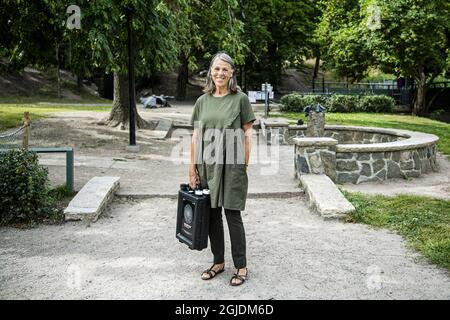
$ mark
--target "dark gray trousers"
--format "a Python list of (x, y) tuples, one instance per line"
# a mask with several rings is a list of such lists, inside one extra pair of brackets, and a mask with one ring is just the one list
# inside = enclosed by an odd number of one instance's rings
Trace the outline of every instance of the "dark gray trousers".
[[(238, 210), (225, 209), (225, 215), (227, 220), (230, 236), (232, 256), (235, 268), (239, 269), (246, 267), (246, 243), (244, 227), (240, 211)], [(222, 207), (217, 208), (212, 208), (210, 212), (209, 238), (210, 240), (211, 248), (214, 258), (214, 264), (223, 263), (225, 262), (224, 255), (225, 250), (224, 235), (224, 230), (222, 216)]]

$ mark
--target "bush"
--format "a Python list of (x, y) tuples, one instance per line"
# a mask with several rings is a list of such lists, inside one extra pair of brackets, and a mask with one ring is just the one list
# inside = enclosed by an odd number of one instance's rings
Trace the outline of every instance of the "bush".
[(327, 97), (318, 95), (302, 95), (294, 93), (294, 94), (285, 95), (281, 99), (281, 111), (292, 112), (302, 112), (305, 107), (309, 105), (314, 105), (318, 103), (323, 105), (325, 102)]
[(393, 112), (395, 104), (395, 100), (391, 97), (386, 96), (382, 95), (362, 95), (359, 99), (359, 110), (365, 112), (377, 112), (382, 113), (384, 112), (389, 113)]
[(359, 101), (359, 96), (355, 95), (334, 95), (329, 97), (326, 102), (325, 107), (326, 108), (328, 112), (356, 112), (358, 111)]
[(27, 224), (40, 221), (49, 217), (55, 213), (55, 201), (49, 192), (48, 169), (39, 165), (37, 154), (23, 149), (21, 150), (12, 150), (0, 153), (0, 224), (4, 225), (9, 224)]
[(328, 112), (385, 112), (389, 113), (393, 111), (395, 103), (395, 100), (391, 97), (380, 95), (328, 95), (330, 96), (322, 95), (303, 95), (295, 93), (293, 94), (286, 95), (281, 98), (281, 105), (282, 103), (281, 111), (290, 112), (302, 112), (305, 107), (309, 105), (314, 105), (318, 103), (322, 104), (326, 108)]

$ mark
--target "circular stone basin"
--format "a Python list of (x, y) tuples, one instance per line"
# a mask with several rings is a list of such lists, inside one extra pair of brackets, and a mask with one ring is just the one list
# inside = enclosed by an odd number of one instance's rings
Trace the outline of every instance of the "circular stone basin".
[(398, 178), (417, 177), (424, 173), (438, 170), (436, 159), (436, 145), (439, 139), (436, 135), (406, 130), (351, 126), (326, 125), (325, 130), (325, 137), (303, 137), (307, 126), (288, 126), (283, 135), (286, 143), (295, 143), (296, 175), (311, 173), (325, 173), (338, 183), (359, 183), (369, 181), (379, 181), (392, 178)]

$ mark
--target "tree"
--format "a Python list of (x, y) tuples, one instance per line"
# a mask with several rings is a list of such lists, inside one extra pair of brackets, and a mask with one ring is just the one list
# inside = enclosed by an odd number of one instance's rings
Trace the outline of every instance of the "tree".
[(55, 48), (55, 43), (61, 39), (62, 27), (56, 25), (56, 17), (52, 9), (45, 0), (28, 1), (19, 1), (7, 0), (2, 2), (0, 9), (0, 32), (2, 35), (0, 38), (0, 55), (7, 58), (7, 71), (20, 70), (30, 64), (36, 64), (42, 66), (54, 65), (56, 61)]
[[(349, 76), (354, 80), (360, 80), (370, 66), (377, 66), (405, 76), (414, 78), (416, 93), (413, 105), (413, 115), (423, 115), (427, 113), (429, 105), (425, 100), (427, 88), (434, 79), (445, 71), (449, 58), (450, 3), (436, 0), (332, 0), (324, 3), (324, 11), (320, 25), (317, 31), (322, 40), (322, 49), (326, 60), (326, 64), (342, 76)], [(374, 22), (378, 25), (373, 26), (374, 14), (378, 15)]]
[(428, 112), (429, 106), (426, 101), (426, 91), (431, 82), (446, 69), (446, 64), (449, 57), (450, 38), (447, 36), (450, 29), (450, 3), (446, 1), (432, 0), (379, 0), (378, 4), (381, 10), (381, 28), (373, 32), (373, 42), (377, 44), (374, 53), (381, 64), (401, 72), (402, 75), (413, 77), (416, 89), (416, 93), (413, 106), (413, 115), (424, 115)]
[(321, 4), (322, 13), (321, 20), (317, 28), (316, 33), (324, 62), (324, 68), (333, 70), (337, 76), (345, 78), (353, 82), (361, 80), (366, 74), (369, 67), (374, 64), (374, 60), (373, 55), (369, 48), (365, 34), (366, 29), (360, 22), (360, 4), (358, 0), (332, 0), (330, 1), (322, 1)]
[[(75, 48), (76, 56), (84, 56), (77, 50), (84, 50), (78, 41), (83, 41), (84, 49), (90, 52), (92, 65), (97, 68), (103, 68), (107, 73), (114, 72), (114, 97), (113, 106), (110, 114), (107, 123), (113, 126), (119, 126), (123, 129), (128, 126), (129, 106), (127, 65), (127, 34), (125, 8), (130, 5), (133, 9), (133, 19), (132, 24), (134, 40), (135, 62), (136, 75), (151, 74), (161, 70), (169, 70), (175, 63), (178, 51), (175, 35), (175, 18), (163, 1), (151, 0), (130, 0), (126, 1), (112, 0), (98, 0), (93, 3), (86, 0), (78, 2), (82, 13), (82, 26), (80, 30), (76, 30), (77, 36), (70, 39), (78, 43)], [(134, 105), (136, 117), (136, 124), (138, 128), (145, 126), (145, 122), (138, 114)]]
[(246, 14), (244, 30), (245, 30), (244, 41), (251, 50), (245, 62), (245, 66), (247, 77), (246, 82), (249, 86), (258, 87), (261, 83), (268, 81), (273, 84), (275, 89), (280, 80), (282, 72), (287, 62), (297, 61), (301, 61), (310, 51), (312, 47), (313, 35), (318, 11), (316, 1), (306, 0), (291, 1), (287, 0), (274, 0), (270, 1), (256, 0), (243, 1)]

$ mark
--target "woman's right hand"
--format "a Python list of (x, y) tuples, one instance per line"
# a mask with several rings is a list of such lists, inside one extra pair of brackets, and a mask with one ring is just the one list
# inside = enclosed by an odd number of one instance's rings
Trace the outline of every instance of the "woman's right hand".
[(195, 189), (200, 183), (200, 179), (198, 175), (194, 170), (194, 172), (190, 171), (189, 174), (189, 186), (193, 189)]

